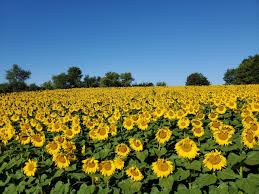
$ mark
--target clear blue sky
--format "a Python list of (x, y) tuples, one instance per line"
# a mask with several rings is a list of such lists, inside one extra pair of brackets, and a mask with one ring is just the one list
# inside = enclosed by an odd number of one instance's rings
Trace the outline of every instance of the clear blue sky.
[(103, 76), (106, 71), (126, 72), (131, 71), (137, 82), (146, 81), (165, 81), (170, 85), (184, 85), (187, 75), (193, 72), (201, 72), (214, 84), (223, 84), (222, 77), (227, 68), (236, 67), (245, 57), (259, 53), (259, 2), (255, 0), (143, 0), (86, 0), (82, 1), (60, 0), (0, 0), (0, 82), (4, 82), (5, 71), (15, 64), (20, 64), (22, 68), (31, 70), (32, 74), (31, 79), (27, 82), (40, 84), (50, 79), (52, 75), (66, 71), (72, 65), (80, 67), (84, 74), (97, 75)]

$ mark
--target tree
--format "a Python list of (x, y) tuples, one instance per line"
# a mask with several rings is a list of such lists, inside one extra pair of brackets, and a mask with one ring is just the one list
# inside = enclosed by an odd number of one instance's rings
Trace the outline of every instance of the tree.
[(92, 87), (99, 87), (100, 85), (101, 76), (100, 78), (99, 76), (97, 77), (95, 76), (91, 77), (88, 75), (87, 74), (84, 78), (83, 85), (85, 87), (89, 87), (87, 88)]
[(77, 87), (81, 87), (81, 83), (82, 73), (81, 69), (77, 67), (70, 67), (67, 72), (67, 76), (69, 87), (73, 88)]
[(227, 70), (224, 75), (224, 78), (223, 78), (225, 82), (225, 84), (229, 85), (230, 84), (235, 84), (236, 80), (236, 71), (237, 73), (236, 69), (232, 68), (233, 69), (227, 69)]
[(117, 87), (121, 86), (119, 78), (120, 78), (120, 75), (118, 73), (114, 72), (107, 72), (103, 78), (102, 76), (100, 83), (102, 87)]
[(40, 87), (34, 83), (33, 83), (29, 85), (28, 88), (30, 91), (37, 91), (41, 89), (41, 87)]
[(134, 78), (133, 78), (131, 73), (129, 72), (124, 72), (126, 73), (121, 73), (120, 76), (120, 83), (121, 81), (120, 85), (124, 87), (127, 87), (131, 85), (131, 84), (134, 80)]
[(49, 81), (45, 82), (41, 85), (42, 89), (49, 90), (54, 89), (54, 87), (52, 81)]
[(62, 89), (69, 88), (70, 84), (69, 83), (68, 76), (64, 73), (60, 73), (62, 74), (59, 74), (55, 76), (52, 77), (53, 85), (54, 88), (58, 89)]
[(6, 71), (6, 79), (7, 79), (11, 89), (13, 90), (11, 91), (21, 91), (26, 89), (27, 87), (26, 83), (25, 82), (29, 77), (30, 79), (31, 72), (29, 71), (24, 70), (16, 64), (15, 63), (11, 69)]
[(166, 82), (158, 82), (157, 81), (156, 86), (166, 86), (167, 85)]
[(187, 78), (186, 84), (187, 86), (190, 85), (210, 85), (210, 82), (208, 80), (203, 74), (199, 73), (195, 72), (197, 73), (194, 73), (190, 74)]

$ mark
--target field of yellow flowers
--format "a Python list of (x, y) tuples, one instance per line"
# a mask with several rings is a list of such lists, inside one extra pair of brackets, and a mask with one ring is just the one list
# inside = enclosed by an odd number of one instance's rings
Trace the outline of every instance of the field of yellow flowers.
[(115, 88), (78, 89), (15, 93), (0, 96), (0, 193), (106, 193), (175, 193), (182, 194), (191, 193), (195, 194), (204, 193), (223, 194), (248, 193), (259, 193), (259, 85), (240, 86), (177, 87)]

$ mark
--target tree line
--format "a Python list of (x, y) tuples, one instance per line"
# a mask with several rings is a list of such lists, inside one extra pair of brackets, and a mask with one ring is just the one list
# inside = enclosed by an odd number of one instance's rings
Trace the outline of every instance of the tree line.
[[(83, 78), (82, 70), (78, 67), (73, 66), (68, 68), (67, 72), (63, 72), (57, 75), (52, 76), (52, 79), (40, 85), (32, 84), (26, 84), (26, 80), (30, 78), (31, 74), (30, 70), (24, 70), (18, 64), (14, 64), (11, 69), (7, 70), (5, 78), (8, 82), (0, 84), (0, 93), (14, 92), (23, 91), (31, 91), (49, 89), (47, 90), (56, 89), (81, 88), (83, 87), (87, 88), (98, 87), (118, 87), (141, 86), (154, 86), (155, 84), (151, 82), (133, 83), (134, 79), (135, 80), (130, 72), (121, 73), (111, 72), (107, 72), (103, 77), (99, 76), (93, 76), (85, 75)], [(257, 54), (245, 59), (239, 64), (237, 68), (227, 69), (224, 75), (223, 79), (226, 85), (233, 84), (259, 84), (259, 55)], [(201, 73), (196, 72), (187, 76), (185, 85), (211, 85), (210, 81)], [(166, 82), (157, 82), (155, 86), (167, 86)]]

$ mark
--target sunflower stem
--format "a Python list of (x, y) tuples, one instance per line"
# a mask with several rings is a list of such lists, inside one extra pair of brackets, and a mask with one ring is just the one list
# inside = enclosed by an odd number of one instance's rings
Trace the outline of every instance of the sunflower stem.
[(240, 170), (239, 173), (242, 179), (243, 175), (243, 166), (240, 166)]

